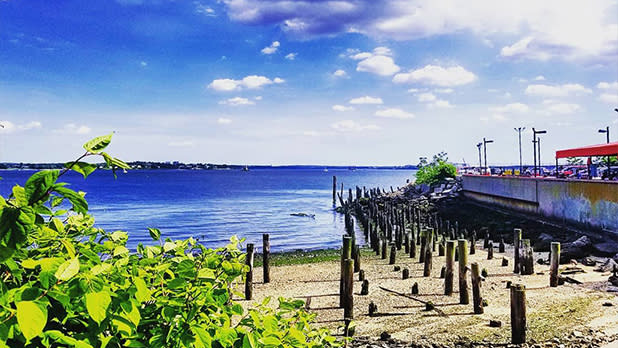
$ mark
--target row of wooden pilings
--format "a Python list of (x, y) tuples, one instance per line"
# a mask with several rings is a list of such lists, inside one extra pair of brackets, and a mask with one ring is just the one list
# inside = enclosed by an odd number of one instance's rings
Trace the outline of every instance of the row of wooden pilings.
[[(396, 262), (397, 251), (403, 250), (411, 258), (418, 258), (419, 263), (424, 263), (423, 274), (426, 278), (431, 275), (433, 255), (437, 250), (439, 256), (446, 256), (445, 265), (442, 270), (444, 281), (444, 294), (448, 296), (453, 295), (453, 283), (455, 268), (455, 261), (458, 261), (459, 296), (460, 304), (469, 304), (468, 272), (470, 273), (474, 314), (484, 313), (481, 286), (483, 278), (479, 263), (473, 262), (468, 267), (468, 254), (474, 254), (477, 237), (476, 229), (470, 232), (456, 221), (444, 220), (437, 212), (432, 212), (426, 203), (410, 202), (394, 204), (389, 200), (383, 198), (384, 190), (378, 189), (368, 189), (356, 187), (356, 199), (351, 188), (345, 201), (340, 193), (339, 198), (345, 218), (346, 233), (343, 237), (341, 260), (340, 293), (340, 305), (344, 310), (345, 330), (353, 317), (353, 276), (357, 271), (362, 282), (361, 295), (368, 295), (369, 284), (360, 265), (360, 254), (354, 232), (354, 216), (365, 236), (367, 243), (376, 254), (393, 266)], [(526, 307), (525, 284), (510, 284), (512, 343), (524, 343), (526, 339)], [(534, 252), (529, 239), (522, 239), (522, 230), (516, 228), (513, 233), (514, 257), (513, 273), (527, 275), (534, 274)], [(552, 242), (551, 247), (550, 287), (558, 286), (558, 268), (560, 256), (560, 243)], [(488, 228), (484, 227), (479, 230), (484, 236), (483, 248), (487, 250), (488, 260), (494, 257), (494, 247)], [(505, 244), (502, 239), (498, 245), (498, 253), (505, 253)], [(372, 301), (369, 309), (370, 315), (377, 310)], [(336, 194), (336, 180), (333, 176), (333, 198)], [(403, 269), (402, 278), (407, 279), (408, 269)], [(508, 266), (508, 259), (503, 258), (502, 266)], [(415, 284), (417, 293), (419, 284)]]

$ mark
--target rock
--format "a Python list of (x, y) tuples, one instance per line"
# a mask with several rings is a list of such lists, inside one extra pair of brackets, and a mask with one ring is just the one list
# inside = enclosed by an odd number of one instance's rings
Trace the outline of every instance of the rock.
[(391, 335), (387, 332), (382, 332), (380, 335), (380, 340), (385, 341), (391, 339)]
[(566, 263), (573, 259), (580, 259), (585, 257), (591, 254), (594, 248), (590, 239), (586, 236), (583, 236), (574, 241), (564, 244), (560, 254), (560, 263)]
[(498, 328), (502, 326), (502, 322), (498, 320), (490, 320), (489, 325), (490, 327), (494, 327)]
[(609, 302), (604, 302), (603, 305), (605, 307), (612, 307), (613, 305), (613, 303)]
[(595, 267), (594, 271), (599, 272), (609, 272), (613, 271), (614, 267), (617, 267), (618, 269), (618, 265), (613, 259), (609, 259), (609, 257), (607, 260), (596, 268)]
[(613, 286), (618, 286), (618, 276), (615, 276), (613, 275), (609, 277), (608, 280)]
[(581, 260), (581, 262), (586, 266), (595, 266), (597, 262), (589, 257), (586, 257)]
[(618, 252), (618, 242), (614, 241), (605, 241), (601, 243), (594, 244), (594, 248), (601, 254), (605, 256), (617, 254), (615, 253)]
[(554, 237), (546, 233), (541, 233), (538, 237), (534, 242), (533, 247), (535, 251), (549, 251), (551, 243), (555, 241)]

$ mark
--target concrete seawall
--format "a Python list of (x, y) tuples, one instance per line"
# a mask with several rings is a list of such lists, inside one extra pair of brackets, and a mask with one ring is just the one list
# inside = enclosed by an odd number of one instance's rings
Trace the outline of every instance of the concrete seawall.
[(574, 180), (539, 178), (499, 177), (463, 175), (463, 191), (465, 196), (474, 200), (522, 212), (538, 214), (544, 217), (571, 223), (584, 227), (591, 227), (610, 231), (618, 233), (618, 182)]

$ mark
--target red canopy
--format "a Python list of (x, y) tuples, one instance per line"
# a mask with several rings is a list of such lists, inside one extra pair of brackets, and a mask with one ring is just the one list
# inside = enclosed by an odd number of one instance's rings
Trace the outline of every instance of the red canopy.
[(613, 142), (611, 143), (601, 144), (597, 145), (593, 145), (577, 148), (561, 150), (556, 151), (556, 159), (562, 158), (573, 157), (605, 156), (618, 155), (618, 142)]

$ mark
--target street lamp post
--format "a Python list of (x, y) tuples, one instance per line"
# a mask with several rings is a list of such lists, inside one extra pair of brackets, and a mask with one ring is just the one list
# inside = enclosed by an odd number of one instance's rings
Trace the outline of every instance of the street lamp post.
[[(534, 160), (534, 175), (536, 178), (537, 174), (537, 144), (540, 140), (541, 139), (537, 140), (537, 134), (546, 134), (547, 132), (546, 130), (542, 130), (538, 131), (534, 128), (532, 128), (533, 132), (533, 140)], [(540, 162), (540, 145), (539, 147), (539, 164)]]
[(493, 140), (486, 140), (486, 138), (483, 138), (483, 144), (484, 158), (485, 170), (486, 172), (488, 168), (487, 165), (487, 159), (486, 144), (491, 143), (493, 143)]
[(525, 130), (525, 127), (520, 127), (516, 128), (513, 129), (518, 132), (519, 146), (519, 150), (520, 168), (520, 175), (522, 174), (523, 170), (522, 157), (521, 138), (521, 132)]
[[(606, 142), (609, 143), (610, 141), (610, 129), (607, 125), (605, 129), (599, 129), (598, 132), (601, 133), (605, 133), (606, 135)], [(607, 156), (607, 166), (608, 170), (607, 175), (609, 175), (610, 169), (610, 160), (611, 162), (610, 156)], [(618, 109), (615, 110), (618, 112)]]
[(478, 150), (479, 162), (479, 174), (483, 174), (482, 173), (483, 168), (482, 170), (481, 152), (481, 147), (483, 143), (477, 143), (476, 145)]

